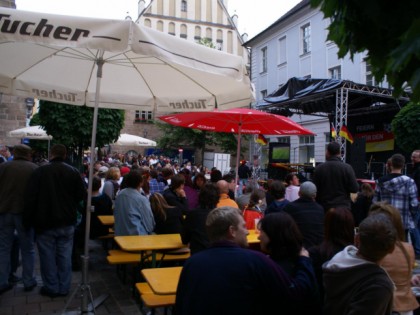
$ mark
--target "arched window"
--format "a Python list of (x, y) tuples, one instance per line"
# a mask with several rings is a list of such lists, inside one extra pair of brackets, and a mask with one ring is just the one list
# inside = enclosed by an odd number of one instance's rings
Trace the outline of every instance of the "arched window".
[(183, 0), (182, 2), (181, 0), (181, 12), (187, 12), (187, 1)]
[(168, 33), (171, 35), (175, 35), (175, 23), (171, 22), (169, 24), (169, 29)]
[(224, 47), (223, 46), (223, 31), (219, 29), (217, 30), (217, 34), (216, 47), (217, 49), (222, 51)]
[(199, 42), (201, 39), (201, 28), (200, 26), (196, 26), (195, 29), (195, 33), (194, 38), (195, 42)]
[(151, 20), (149, 19), (145, 19), (144, 21), (144, 25), (148, 27), (151, 27)]
[(210, 41), (212, 41), (212, 30), (211, 28), (207, 28), (206, 31), (206, 38)]
[(181, 24), (181, 28), (180, 37), (186, 39), (187, 37), (187, 26), (185, 24)]
[(160, 21), (160, 19), (157, 23), (157, 30), (162, 31), (163, 31), (163, 21)]

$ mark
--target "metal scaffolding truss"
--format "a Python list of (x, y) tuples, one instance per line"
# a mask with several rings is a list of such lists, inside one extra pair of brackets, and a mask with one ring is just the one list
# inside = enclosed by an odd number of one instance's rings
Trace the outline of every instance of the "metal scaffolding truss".
[(349, 81), (343, 81), (343, 85), (342, 88), (345, 88), (349, 90), (361, 92), (365, 92), (368, 94), (376, 94), (390, 97), (395, 100), (395, 98), (392, 94), (392, 90), (375, 86), (371, 86), (359, 84)]
[[(344, 83), (342, 87), (336, 90), (336, 105), (334, 119), (334, 127), (337, 132), (337, 136), (336, 141), (340, 143), (341, 152), (342, 159), (344, 163), (347, 155), (346, 145), (347, 143), (345, 138), (339, 136), (339, 132), (343, 125), (347, 125), (349, 102), (349, 93), (353, 92), (360, 94), (365, 94), (373, 99), (377, 96), (385, 97), (395, 102), (394, 105), (397, 105), (399, 108), (399, 99), (395, 99), (392, 94), (392, 90), (371, 86), (356, 84), (350, 81), (343, 81)], [(409, 101), (408, 95), (407, 97), (406, 95), (401, 98), (405, 103)], [(375, 105), (374, 101), (371, 105)], [(378, 103), (382, 103), (379, 100)], [(359, 113), (360, 111), (363, 109), (359, 109)]]
[(347, 125), (347, 121), (348, 99), (348, 89), (346, 88), (336, 89), (336, 107), (335, 114), (334, 127), (337, 133), (336, 141), (340, 143), (341, 155), (342, 160), (345, 162), (346, 153), (346, 139), (340, 136), (339, 133), (343, 125)]
[(393, 94), (393, 90), (379, 87), (360, 84), (345, 80), (341, 81), (328, 79), (317, 79), (291, 78), (287, 83), (258, 103), (255, 108), (265, 111), (291, 117), (293, 114), (326, 117), (334, 127), (337, 133), (336, 141), (340, 143), (343, 161), (346, 156), (346, 139), (338, 135), (344, 123), (348, 127), (348, 120), (353, 117), (375, 113), (376, 114), (383, 112), (394, 111), (398, 111), (411, 100), (408, 92), (396, 98)]

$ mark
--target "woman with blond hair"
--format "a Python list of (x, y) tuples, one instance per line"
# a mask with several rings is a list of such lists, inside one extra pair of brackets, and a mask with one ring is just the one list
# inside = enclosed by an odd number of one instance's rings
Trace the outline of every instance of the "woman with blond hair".
[(119, 167), (113, 166), (114, 167), (110, 167), (106, 173), (105, 178), (105, 180), (102, 192), (106, 194), (114, 201), (119, 190), (120, 186), (119, 182), (121, 175), (121, 173)]
[(393, 299), (393, 311), (401, 315), (412, 315), (414, 310), (418, 308), (419, 304), (411, 290), (411, 283), (412, 272), (415, 262), (415, 256), (413, 246), (405, 241), (405, 234), (399, 210), (385, 202), (379, 202), (372, 205), (368, 215), (375, 213), (383, 213), (389, 216), (397, 232), (397, 240), (395, 248), (393, 252), (389, 254), (382, 260), (380, 265), (385, 269), (394, 283), (396, 288)]

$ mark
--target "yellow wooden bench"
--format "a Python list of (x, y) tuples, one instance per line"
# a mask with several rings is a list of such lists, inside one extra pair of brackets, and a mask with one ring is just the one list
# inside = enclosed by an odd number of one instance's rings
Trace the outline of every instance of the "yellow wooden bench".
[[(138, 253), (133, 253), (120, 250), (113, 249), (108, 251), (107, 260), (109, 264), (117, 266), (117, 273), (124, 284), (126, 281), (126, 265), (133, 265), (140, 266), (141, 262), (141, 255)], [(188, 252), (176, 254), (172, 253), (156, 253), (156, 260), (159, 266), (163, 262), (177, 262), (184, 261), (190, 257), (190, 252)], [(151, 262), (151, 257), (149, 254), (143, 262), (143, 263), (147, 263)], [(136, 269), (134, 272), (134, 279), (136, 279), (137, 271)]]
[(154, 294), (154, 293), (150, 286), (147, 282), (139, 282), (135, 284), (135, 286), (137, 290), (140, 295), (147, 294)]
[(175, 301), (176, 295), (158, 295), (154, 293), (148, 283), (144, 282), (140, 282), (135, 285), (138, 293), (140, 294), (140, 298), (143, 305), (151, 309), (151, 313), (154, 314), (156, 308), (164, 308), (165, 315), (167, 314), (168, 308), (174, 305)]
[[(134, 264), (140, 262), (140, 253), (133, 253), (120, 250), (113, 249), (108, 251), (108, 255), (107, 257), (108, 263), (115, 265), (122, 264)], [(177, 254), (169, 253), (165, 253), (158, 252), (156, 255), (156, 261), (160, 262), (165, 261), (182, 261), (188, 259), (190, 256), (190, 252), (183, 253)], [(147, 257), (147, 261), (151, 260), (151, 256)]]

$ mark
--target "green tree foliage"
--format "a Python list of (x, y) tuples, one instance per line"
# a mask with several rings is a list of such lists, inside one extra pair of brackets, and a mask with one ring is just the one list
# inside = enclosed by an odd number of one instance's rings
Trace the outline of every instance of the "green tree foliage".
[[(80, 158), (84, 150), (91, 146), (91, 142), (93, 115), (94, 109), (86, 106), (76, 106), (46, 101), (40, 101), (40, 105), (39, 114), (37, 118), (38, 122), (53, 138), (54, 142), (63, 144), (77, 152)], [(97, 147), (102, 147), (117, 140), (124, 125), (124, 117), (125, 113), (123, 110), (107, 109), (98, 109), (98, 118), (96, 138), (96, 143)]]
[(207, 38), (203, 38), (199, 40), (198, 43), (199, 44), (203, 45), (210, 48), (216, 48), (216, 47), (212, 41), (210, 41), (212, 40)]
[(161, 130), (163, 135), (157, 140), (157, 146), (162, 149), (174, 149), (178, 148), (182, 146), (189, 146), (201, 150), (205, 148), (206, 144), (210, 145), (213, 144), (212, 139), (207, 135), (210, 133), (203, 132), (199, 130), (188, 128), (179, 127), (175, 126), (165, 123), (156, 122), (155, 125)]
[(401, 93), (406, 82), (411, 86), (413, 93), (413, 100), (420, 101), (420, 0), (402, 0), (397, 2), (378, 0), (361, 1), (357, 0), (352, 1), (334, 0), (311, 0), (312, 7), (319, 7), (326, 18), (331, 18), (331, 23), (328, 28), (329, 32), (328, 39), (334, 41), (339, 48), (338, 57), (343, 57), (349, 53), (351, 57), (358, 52), (368, 51), (368, 61), (372, 67), (372, 73), (379, 82), (385, 78), (394, 88), (397, 96)]
[[(236, 155), (237, 149), (237, 135), (230, 133), (214, 133), (212, 134), (213, 140), (220, 148), (221, 148), (222, 152), (230, 153), (234, 155)], [(243, 146), (248, 138), (248, 136), (244, 135), (242, 135), (241, 142), (241, 153), (243, 150)]]
[(161, 130), (163, 135), (157, 141), (157, 146), (162, 149), (176, 149), (183, 146), (188, 147), (192, 147), (201, 151), (202, 159), (206, 148), (206, 147), (213, 145), (219, 146), (222, 151), (227, 153), (236, 154), (237, 143), (236, 136), (233, 134), (228, 133), (208, 132), (190, 128), (177, 127), (169, 124), (156, 122), (156, 126)]
[(392, 130), (395, 136), (397, 145), (406, 152), (410, 153), (414, 150), (420, 148), (420, 103), (411, 102), (405, 106), (400, 111), (395, 117), (392, 122)]

